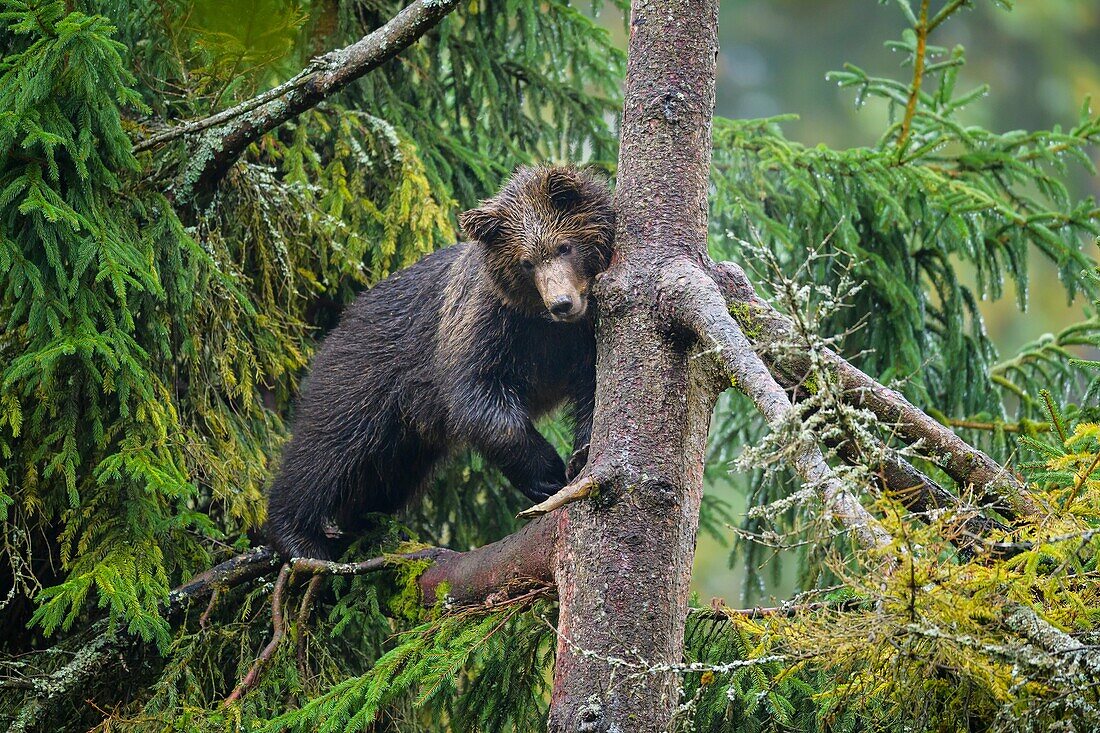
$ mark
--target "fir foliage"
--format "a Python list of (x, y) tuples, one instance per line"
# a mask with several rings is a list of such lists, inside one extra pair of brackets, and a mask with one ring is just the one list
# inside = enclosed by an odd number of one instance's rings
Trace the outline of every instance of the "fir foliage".
[[(949, 515), (926, 525), (895, 511), (884, 511), (903, 565), (885, 574), (877, 559), (833, 550), (822, 559), (850, 597), (844, 606), (793, 604), (791, 610), (751, 621), (734, 614), (698, 649), (708, 662), (728, 665), (735, 660), (762, 661), (687, 685), (696, 697), (695, 730), (969, 730), (1014, 731), (1053, 730), (1060, 724), (1087, 731), (1100, 724), (1100, 660), (1094, 648), (1100, 629), (1100, 597), (1095, 580), (1100, 549), (1100, 429), (1095, 422), (1061, 423), (1040, 438), (1022, 439), (1036, 460), (1028, 465), (1039, 498), (1051, 513), (1027, 519), (1000, 551), (1011, 556), (991, 559), (992, 546), (975, 560), (964, 562), (942, 539), (951, 535)], [(752, 720), (727, 727), (747, 712)]]
[[(1095, 305), (1087, 310), (1087, 319), (1001, 360), (986, 333), (978, 301), (1002, 297), (1013, 286), (1020, 309), (1027, 306), (1029, 260), (1038, 255), (1056, 264), (1067, 298), (1100, 299), (1100, 284), (1094, 266), (1100, 209), (1092, 198), (1075, 195), (1066, 183), (1072, 165), (1096, 175), (1089, 152), (1100, 139), (1100, 121), (1084, 99), (1078, 118), (1069, 130), (993, 132), (964, 122), (966, 109), (989, 94), (988, 88), (959, 89), (959, 73), (966, 60), (963, 48), (945, 49), (927, 41), (969, 3), (932, 4), (900, 1), (887, 4), (902, 11), (903, 39), (886, 43), (911, 70), (905, 79), (876, 76), (852, 64), (828, 76), (842, 88), (855, 90), (857, 106), (875, 98), (886, 104), (886, 129), (874, 145), (846, 150), (804, 146), (782, 137), (782, 119), (716, 121), (711, 226), (712, 254), (742, 262), (769, 294), (818, 333), (843, 336), (830, 344), (884, 384), (895, 386), (930, 415), (961, 429), (966, 438), (1006, 462), (1015, 454), (1014, 435), (1043, 429), (1047, 411), (1039, 390), (1048, 389), (1072, 412), (1095, 409), (1098, 385), (1088, 349), (1100, 348), (1100, 326)], [(763, 432), (763, 424), (743, 398), (727, 394), (716, 413), (710, 458), (727, 464)], [(746, 483), (753, 511), (742, 524), (743, 536), (763, 538), (773, 531), (759, 509), (795, 491), (789, 475), (750, 472)], [(742, 542), (730, 559), (757, 568), (775, 547)], [(784, 531), (804, 524), (805, 515), (789, 502), (780, 523)], [(776, 267), (760, 272), (760, 247)], [(921, 465), (938, 480), (951, 484), (932, 464)], [(782, 283), (794, 280), (797, 284), (785, 297)], [(818, 571), (804, 566), (807, 581)]]
[[(856, 92), (858, 106), (875, 97), (888, 101), (888, 125), (876, 145), (839, 151), (820, 146), (811, 148), (786, 140), (779, 129), (784, 118), (739, 121), (719, 120), (715, 131), (715, 186), (711, 221), (715, 254), (741, 259), (738, 242), (758, 238), (779, 254), (788, 275), (805, 265), (807, 248), (825, 243), (824, 254), (836, 253), (852, 263), (854, 277), (864, 286), (850, 304), (824, 324), (827, 333), (844, 333), (860, 322), (845, 344), (863, 369), (885, 381), (902, 380), (908, 397), (952, 417), (982, 412), (1004, 416), (1003, 391), (1032, 391), (1048, 385), (1024, 372), (1020, 385), (989, 378), (997, 355), (984, 330), (977, 300), (1003, 297), (1006, 283), (1013, 282), (1021, 309), (1027, 304), (1029, 258), (1033, 249), (1057, 265), (1067, 297), (1100, 295), (1096, 281), (1086, 276), (1092, 265), (1093, 241), (1100, 233), (1100, 209), (1092, 198), (1076, 198), (1063, 182), (1071, 163), (1096, 173), (1086, 149), (1100, 140), (1100, 117), (1093, 115), (1086, 99), (1071, 130), (994, 132), (962, 123), (962, 112), (989, 92), (985, 87), (961, 91), (956, 84), (965, 59), (963, 48), (925, 47), (919, 73), (907, 81), (874, 76), (851, 64), (828, 77)], [(822, 259), (808, 276), (815, 284), (837, 286), (838, 276), (829, 259)], [(887, 43), (913, 66), (917, 58), (915, 32), (909, 28), (902, 41)], [(960, 264), (973, 272), (972, 284), (960, 275)], [(1085, 339), (1080, 329), (1068, 338)], [(1088, 332), (1096, 344), (1095, 323)]]

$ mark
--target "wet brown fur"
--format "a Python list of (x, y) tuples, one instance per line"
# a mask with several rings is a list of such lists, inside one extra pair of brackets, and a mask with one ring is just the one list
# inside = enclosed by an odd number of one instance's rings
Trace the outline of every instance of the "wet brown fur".
[[(557, 265), (566, 264), (567, 276), (581, 295), (588, 297), (588, 288), (595, 275), (607, 267), (611, 254), (614, 229), (614, 215), (608, 199), (606, 183), (587, 172), (571, 167), (538, 167), (520, 168), (498, 194), (460, 217), (460, 223), (468, 235), (486, 245), (486, 264), (497, 294), (509, 306), (530, 316), (545, 312), (547, 305), (534, 276)], [(558, 250), (564, 243), (571, 246), (570, 253), (562, 255)], [(534, 267), (533, 274), (523, 267), (525, 261)]]
[(533, 420), (566, 401), (574, 417), (574, 448), (582, 448), (589, 440), (594, 393), (595, 357), (590, 288), (596, 274), (608, 266), (615, 220), (606, 183), (574, 167), (539, 166), (520, 168), (496, 195), (459, 218), (471, 241), (440, 250), (361, 294), (319, 350), (293, 420), (293, 434), (268, 497), (268, 533), (275, 547), (286, 556), (332, 557), (339, 548), (325, 532), (334, 523), (348, 535), (360, 529), (367, 512), (397, 512), (417, 494), (437, 464), (460, 447), (472, 446), (499, 468), (514, 486), (535, 502), (557, 491), (567, 479), (561, 458), (533, 426)]

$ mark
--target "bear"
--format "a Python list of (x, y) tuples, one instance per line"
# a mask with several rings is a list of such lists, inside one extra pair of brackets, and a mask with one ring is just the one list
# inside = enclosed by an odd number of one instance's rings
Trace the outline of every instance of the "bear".
[[(267, 539), (282, 556), (332, 559), (338, 550), (334, 536), (352, 536), (363, 529), (369, 512), (396, 513), (415, 497), (439, 463), (460, 448), (471, 447), (499, 469), (512, 485), (535, 503), (557, 492), (583, 462), (590, 436), (595, 387), (594, 279), (610, 264), (614, 234), (614, 211), (608, 185), (592, 171), (571, 166), (536, 165), (518, 168), (496, 195), (458, 217), (468, 240), (440, 249), (359, 294), (318, 350), (291, 422), (291, 436), (268, 494)], [(572, 410), (575, 450), (568, 469), (550, 443), (536, 430), (533, 421), (564, 403)]]

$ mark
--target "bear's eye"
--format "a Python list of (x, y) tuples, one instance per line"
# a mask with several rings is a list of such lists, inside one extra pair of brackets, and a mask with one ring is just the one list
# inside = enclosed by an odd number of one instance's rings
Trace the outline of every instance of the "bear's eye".
[(558, 250), (558, 254), (563, 256), (567, 255), (571, 252), (573, 248), (571, 244), (567, 243), (564, 243), (559, 246)]
[(529, 272), (533, 271), (534, 267), (534, 263), (529, 259), (521, 260), (520, 264), (524, 271)]

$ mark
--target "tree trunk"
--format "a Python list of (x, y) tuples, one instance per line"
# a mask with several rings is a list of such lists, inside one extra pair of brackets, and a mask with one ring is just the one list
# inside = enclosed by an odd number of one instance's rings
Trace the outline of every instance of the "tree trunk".
[(661, 276), (677, 260), (706, 268), (707, 199), (717, 45), (717, 0), (635, 0), (631, 10), (629, 55), (617, 189), (616, 257), (596, 288), (599, 307), (596, 411), (587, 475), (596, 485), (594, 500), (569, 505), (560, 523), (556, 575), (560, 605), (559, 638), (549, 725), (550, 731), (666, 731), (678, 702), (679, 678), (669, 666), (680, 663), (701, 496), (705, 442), (719, 385), (706, 360), (689, 358), (692, 342), (673, 330), (662, 305)]

